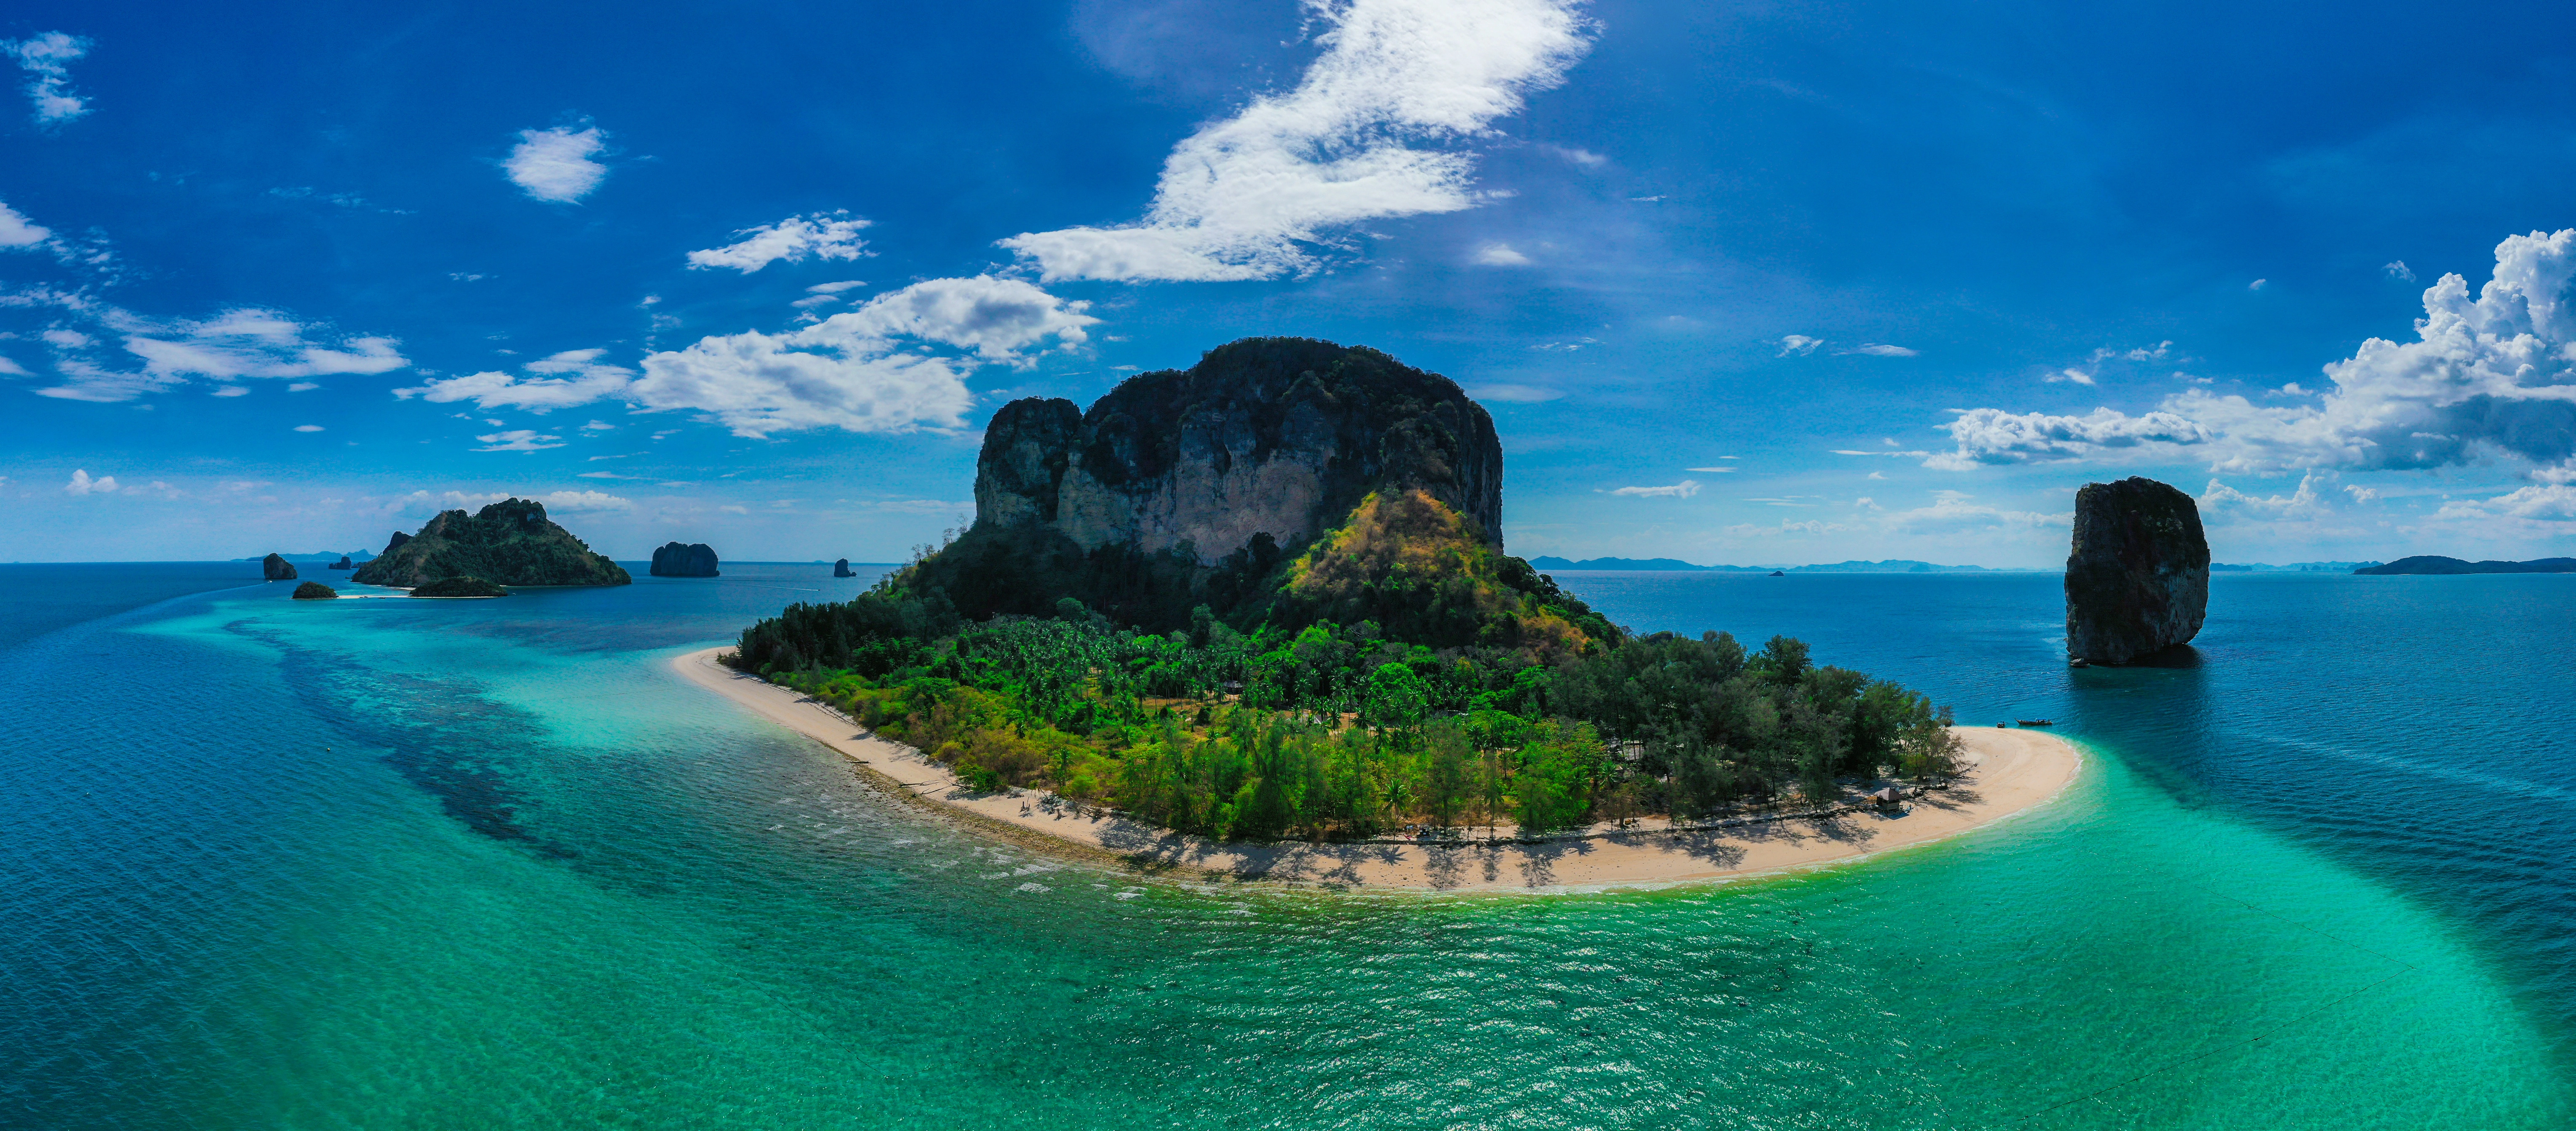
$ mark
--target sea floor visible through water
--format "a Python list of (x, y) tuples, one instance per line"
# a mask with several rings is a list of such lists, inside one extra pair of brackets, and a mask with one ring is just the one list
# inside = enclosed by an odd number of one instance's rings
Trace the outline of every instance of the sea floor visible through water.
[(2084, 777), (2059, 801), (1997, 826), (1850, 865), (1715, 885), (1537, 896), (1352, 895), (1134, 874), (986, 841), (870, 795), (837, 756), (679, 680), (667, 663), (795, 600), (838, 599), (866, 585), (815, 565), (726, 564), (726, 576), (468, 601), (297, 602), (220, 564), (0, 567), (0, 586), (50, 597), (0, 610), (0, 957), (13, 991), (0, 1020), (0, 1125), (55, 1128), (628, 1127), (2557, 1127), (2572, 1124), (2576, 908), (2556, 864), (2576, 853), (2576, 752), (2555, 706), (2571, 680), (2576, 578), (2219, 577), (2197, 647), (2152, 668), (2065, 669), (2054, 577), (1567, 574), (1562, 581), (1632, 627), (1804, 637), (1820, 659), (1920, 686), (1973, 722), (2047, 716), (2090, 753)]

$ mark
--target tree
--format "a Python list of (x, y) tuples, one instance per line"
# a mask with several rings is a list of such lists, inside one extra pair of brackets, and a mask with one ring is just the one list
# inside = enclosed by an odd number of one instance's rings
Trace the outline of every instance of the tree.
[(1369, 677), (1365, 693), (1364, 719), (1371, 725), (1384, 729), (1408, 729), (1420, 724), (1428, 708), (1428, 694), (1424, 682), (1411, 668), (1399, 663), (1381, 664)]

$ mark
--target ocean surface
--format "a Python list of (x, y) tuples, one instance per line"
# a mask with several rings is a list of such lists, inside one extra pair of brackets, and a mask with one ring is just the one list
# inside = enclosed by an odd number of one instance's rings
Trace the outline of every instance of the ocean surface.
[(2046, 715), (2091, 754), (2081, 780), (2056, 803), (1955, 839), (1847, 865), (1710, 886), (1543, 895), (1342, 894), (1107, 873), (984, 842), (872, 799), (834, 755), (679, 680), (666, 663), (786, 604), (857, 592), (820, 565), (726, 565), (726, 576), (475, 600), (293, 602), (247, 563), (0, 566), (0, 1047), (0, 1126), (12, 1128), (1669, 1128), (2555, 1128), (2576, 1125), (2576, 726), (2576, 576), (2220, 575), (2197, 650), (2165, 667), (2065, 669), (2056, 576), (1567, 574), (1571, 587), (1634, 628), (1804, 637), (1820, 659), (1923, 687), (1973, 723)]

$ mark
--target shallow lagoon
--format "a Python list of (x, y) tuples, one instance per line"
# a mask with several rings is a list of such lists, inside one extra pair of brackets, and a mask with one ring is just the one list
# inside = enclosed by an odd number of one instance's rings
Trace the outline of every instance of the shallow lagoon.
[[(2576, 624), (2576, 578), (2220, 577), (2195, 666), (2069, 672), (2056, 660), (2056, 578), (1572, 574), (1562, 579), (1631, 626), (1805, 636), (1821, 658), (1921, 685), (1974, 720), (2050, 716), (2096, 756), (2061, 802), (1959, 839), (1850, 866), (1715, 887), (1517, 897), (1342, 896), (1098, 873), (978, 841), (873, 802), (833, 757), (682, 683), (659, 662), (789, 602), (857, 591), (823, 566), (727, 566), (727, 576), (469, 602), (288, 603), (283, 585), (215, 589), (68, 625), (0, 621), (2, 964), (21, 993), (0, 1019), (0, 1122), (53, 1127), (854, 1126), (1984, 1126), (2546, 1127), (2568, 1123), (2576, 903), (2548, 868), (2576, 853), (2576, 755), (2550, 701), (2576, 682), (2561, 641)], [(158, 599), (131, 575), (99, 569), (90, 583)]]

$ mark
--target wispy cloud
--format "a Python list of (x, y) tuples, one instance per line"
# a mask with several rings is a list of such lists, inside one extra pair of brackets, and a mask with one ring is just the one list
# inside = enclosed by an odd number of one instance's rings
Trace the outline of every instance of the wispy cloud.
[(1791, 334), (1779, 339), (1779, 357), (1804, 356), (1811, 354), (1824, 344), (1825, 340), (1801, 334)]
[(1498, 242), (1488, 242), (1479, 245), (1470, 257), (1472, 263), (1487, 266), (1525, 266), (1532, 262), (1528, 256), (1507, 244)]
[(475, 439), (488, 446), (473, 449), (486, 452), (504, 451), (531, 452), (564, 446), (559, 435), (543, 435), (532, 430), (520, 429), (491, 434), (479, 435)]
[(1470, 388), (1468, 392), (1474, 399), (1510, 403), (1538, 403), (1560, 399), (1564, 394), (1556, 389), (1520, 384), (1489, 384)]
[[(63, 383), (35, 390), (41, 396), (102, 403), (127, 401), (204, 377), (227, 385), (243, 379), (305, 379), (329, 375), (384, 373), (409, 366), (392, 338), (365, 336), (328, 340), (321, 327), (296, 321), (275, 311), (239, 307), (202, 320), (162, 320), (95, 303), (78, 295), (43, 294), (6, 296), (15, 305), (55, 305), (98, 334), (57, 326), (42, 333), (53, 353), (52, 367)], [(141, 366), (125, 370), (106, 344), (108, 337)]]
[(56, 31), (31, 36), (23, 40), (0, 42), (0, 51), (5, 51), (31, 77), (25, 89), (33, 104), (35, 122), (51, 127), (91, 112), (86, 100), (68, 92), (69, 65), (87, 55), (93, 41)]
[(800, 262), (810, 257), (825, 260), (856, 260), (868, 254), (858, 232), (871, 225), (869, 220), (851, 217), (844, 211), (797, 216), (733, 233), (743, 239), (723, 247), (688, 252), (686, 257), (691, 269), (730, 268), (746, 274), (759, 271), (775, 261)]
[(1876, 343), (1864, 343), (1843, 353), (1887, 357), (1912, 357), (1919, 356), (1919, 351), (1906, 347), (1896, 345)]
[(1481, 136), (1499, 119), (1519, 111), (1527, 94), (1554, 86), (1589, 46), (1588, 27), (1568, 0), (1321, 0), (1308, 8), (1328, 30), (1316, 38), (1324, 49), (1291, 92), (1257, 97), (1236, 116), (1208, 125), (1179, 145), (1166, 161), (1153, 203), (1142, 221), (1127, 226), (1070, 228), (1015, 236), (1000, 243), (1039, 264), (1043, 281), (1070, 279), (1218, 281), (1273, 278), (1310, 269), (1314, 260), (1302, 245), (1332, 241), (1340, 228), (1369, 219), (1460, 211), (1475, 206), (1472, 154), (1414, 147)]
[(519, 141), (502, 165), (509, 179), (534, 199), (571, 204), (595, 190), (609, 171), (605, 165), (592, 158), (604, 151), (606, 134), (585, 122), (580, 130), (562, 126), (541, 130), (520, 130)]
[(1688, 498), (1699, 493), (1701, 486), (1697, 481), (1686, 479), (1676, 484), (1661, 486), (1625, 486), (1611, 490), (1610, 494), (1622, 496)]

